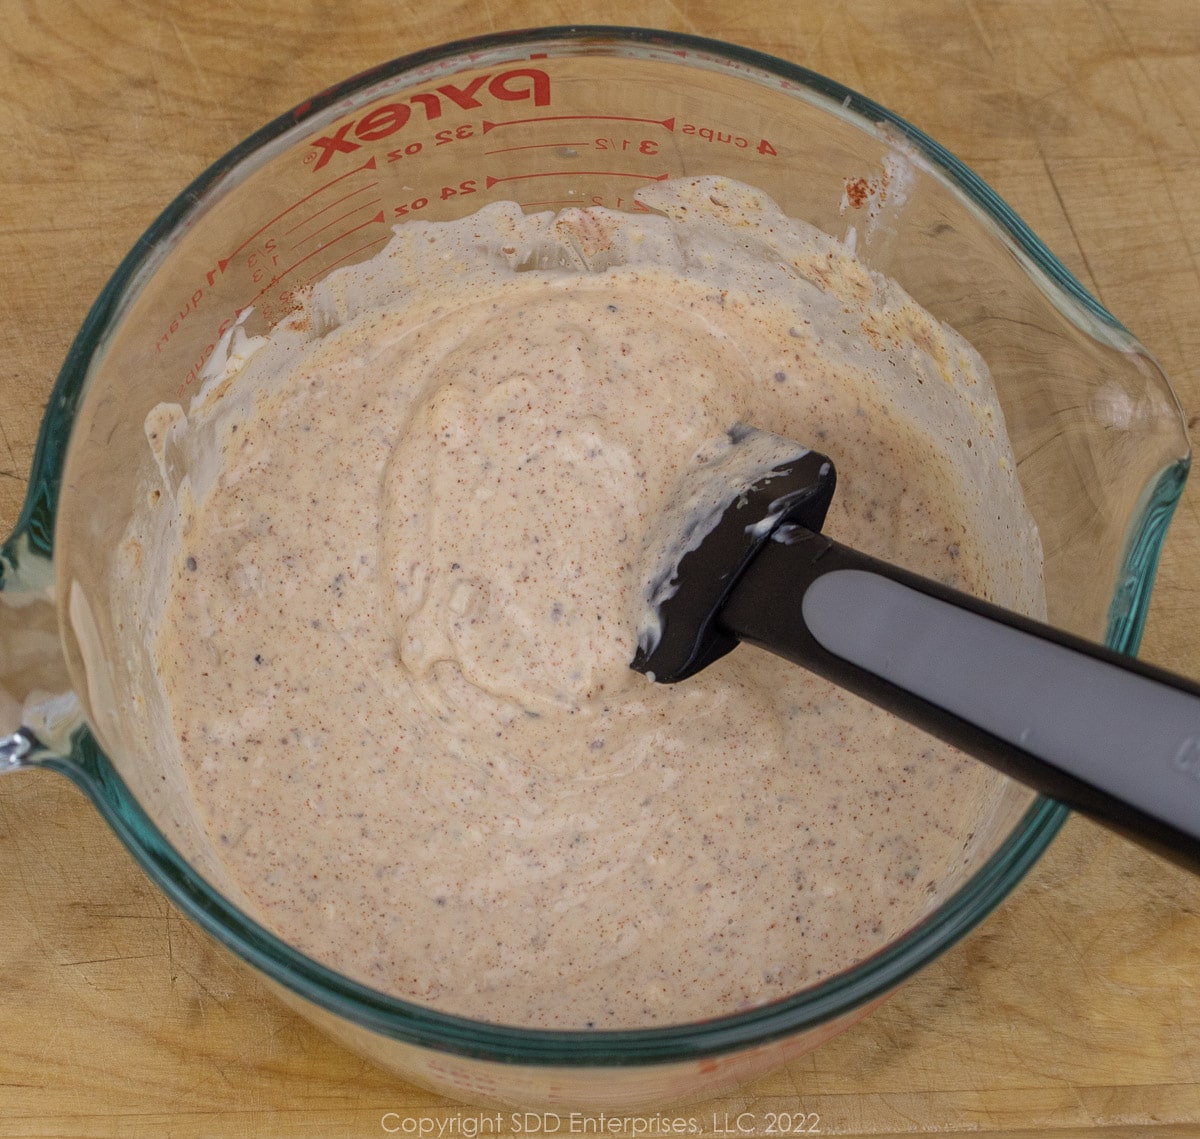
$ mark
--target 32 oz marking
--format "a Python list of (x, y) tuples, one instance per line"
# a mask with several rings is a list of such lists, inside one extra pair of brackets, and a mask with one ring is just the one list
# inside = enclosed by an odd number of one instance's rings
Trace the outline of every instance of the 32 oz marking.
[[(433, 137), (434, 146), (442, 146), (473, 137), (476, 133), (474, 124), (462, 124), (456, 127), (448, 128), (437, 131)], [(420, 140), (415, 140), (403, 146), (387, 151), (387, 163), (393, 163), (399, 161), (406, 157), (412, 157), (420, 153), (424, 148), (424, 142)]]

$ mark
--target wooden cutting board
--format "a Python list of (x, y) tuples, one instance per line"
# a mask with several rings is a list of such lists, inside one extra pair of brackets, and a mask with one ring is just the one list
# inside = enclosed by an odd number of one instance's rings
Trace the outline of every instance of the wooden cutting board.
[[(267, 119), (348, 73), (427, 45), (495, 29), (571, 22), (637, 23), (718, 37), (789, 58), (861, 90), (937, 137), (996, 187), (1083, 282), (1158, 355), (1188, 411), (1200, 410), (1200, 8), (1195, 0), (803, 0), (646, 0), (635, 6), (608, 0), (443, 0), (363, 0), (345, 5), (309, 0), (0, 0), (0, 523), (6, 533), (18, 514), (43, 404), (69, 341), (104, 281), (145, 226), (193, 175)], [(687, 1111), (710, 1133), (727, 1122), (762, 1136), (777, 1113), (817, 1113), (822, 1134), (910, 1134), (1172, 1136), (1200, 1134), (1200, 882), (1074, 819), (1024, 886), (981, 928), (855, 1030), (735, 1096)], [(415, 1089), (342, 1050), (279, 1005), (248, 972), (217, 952), (149, 885), (85, 800), (57, 776), (23, 773), (0, 779), (0, 1136), (365, 1136), (481, 1126), (479, 1113)], [(1200, 677), (1200, 495), (1187, 491), (1166, 547), (1142, 656)]]

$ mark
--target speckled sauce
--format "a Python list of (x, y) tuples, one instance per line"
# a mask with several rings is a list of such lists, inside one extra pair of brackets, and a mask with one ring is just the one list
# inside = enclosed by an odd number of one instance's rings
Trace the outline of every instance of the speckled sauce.
[(380, 256), (320, 283), (300, 311), (265, 338), (234, 337), (191, 408), (161, 408), (146, 426), (152, 445), (176, 463), (202, 428), (220, 462), (203, 493), (163, 495), (157, 509), (179, 511), (153, 651), (183, 765), (217, 853), (261, 921), (299, 949), (376, 988), (444, 1010), (491, 1021), (557, 1028), (657, 1026), (732, 1012), (787, 995), (876, 951), (937, 903), (1001, 779), (825, 682), (746, 646), (680, 686), (653, 685), (630, 668), (659, 515), (688, 467), (733, 423), (749, 423), (829, 453), (841, 480), (825, 529), (840, 540), (1018, 609), (1038, 608), (1036, 535), (1023, 509), (991, 384), (972, 350), (831, 239), (784, 217), (760, 193), (721, 179), (660, 184), (641, 196), (649, 215), (574, 210), (524, 217), (514, 204), (497, 204), (454, 224), (407, 223)]

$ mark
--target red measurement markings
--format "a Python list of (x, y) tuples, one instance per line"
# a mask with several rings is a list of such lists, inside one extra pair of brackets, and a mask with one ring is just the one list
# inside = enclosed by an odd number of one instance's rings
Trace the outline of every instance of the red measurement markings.
[(284, 231), (283, 235), (287, 236), (312, 221), (317, 217), (352, 197), (378, 186), (380, 182), (376, 181), (360, 187), (337, 199), (298, 222), (289, 229)]
[(378, 197), (355, 207), (328, 222), (301, 239), (291, 246), (290, 250), (294, 251), (324, 232), (360, 211), (379, 204), (383, 199)]
[(713, 127), (701, 126), (691, 123), (684, 123), (681, 128), (681, 134), (694, 136), (708, 143), (727, 145), (743, 150), (750, 149), (763, 156), (777, 156), (778, 152), (774, 145), (764, 138), (760, 138), (756, 145), (752, 139)]
[(489, 189), (500, 183), (546, 177), (554, 177), (565, 176), (573, 177), (588, 176), (601, 176), (627, 178), (655, 181), (663, 181), (669, 179), (669, 173), (664, 172), (656, 175), (650, 175), (624, 171), (589, 171), (569, 170), (567, 171), (546, 171), (502, 177), (498, 178), (488, 175), (485, 179), (485, 188)]
[(561, 121), (580, 121), (584, 120), (595, 121), (635, 122), (659, 125), (670, 131), (674, 130), (675, 122), (674, 117), (662, 120), (637, 117), (596, 114), (594, 115), (571, 115), (545, 116), (498, 122), (482, 120), (482, 132), (486, 134), (493, 130), (508, 126), (537, 123)]
[(391, 234), (387, 234), (363, 244), (350, 251), (329, 265), (325, 266), (303, 282), (301, 288), (326, 275), (333, 269), (347, 261), (355, 255), (391, 239)]
[(584, 204), (578, 199), (560, 199), (558, 200), (548, 200), (524, 202), (516, 203), (524, 208), (530, 208), (544, 206), (583, 206)]
[(222, 274), (230, 262), (263, 232), (304, 203), (338, 183), (364, 170), (376, 168), (376, 160), (373, 156), (359, 167), (324, 184), (298, 200), (271, 219), (250, 235), (226, 258), (220, 259), (218, 264)]
[(484, 156), (533, 149), (558, 148), (588, 148), (591, 144), (589, 139), (584, 141), (560, 142), (520, 145), (483, 151)]
[(659, 152), (659, 141), (652, 139), (632, 139), (596, 138), (593, 144), (596, 150), (602, 152), (607, 151), (628, 153), (635, 152), (645, 156), (656, 156)]
[(275, 276), (248, 303), (252, 305), (301, 265), (352, 234), (372, 224), (385, 222), (385, 213), (382, 209), (375, 216), (340, 234), (304, 256)]

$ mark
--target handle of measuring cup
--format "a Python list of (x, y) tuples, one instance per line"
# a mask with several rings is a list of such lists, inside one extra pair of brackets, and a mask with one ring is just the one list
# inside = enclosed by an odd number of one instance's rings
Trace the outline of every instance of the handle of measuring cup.
[(0, 550), (0, 771), (20, 768), (33, 753), (45, 748), (79, 712), (64, 656), (54, 595), (53, 562), (32, 548), (25, 535), (14, 535)]

